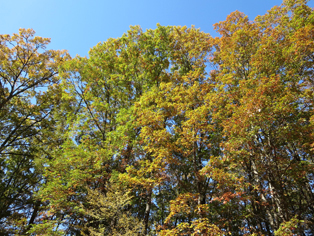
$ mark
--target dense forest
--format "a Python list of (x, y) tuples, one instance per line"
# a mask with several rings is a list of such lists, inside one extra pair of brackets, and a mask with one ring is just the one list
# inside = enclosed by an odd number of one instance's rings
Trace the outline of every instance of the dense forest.
[(119, 38), (111, 38), (93, 47), (88, 56), (71, 58), (66, 51), (47, 49), (50, 39), (36, 36), (32, 29), (21, 29), (14, 35), (0, 35), (0, 235), (211, 235), (314, 235), (314, 13), (305, 0), (284, 0), (282, 5), (274, 7), (264, 15), (251, 20), (244, 14), (238, 11), (231, 13), (226, 20), (213, 25), (220, 37), (214, 37), (194, 27), (160, 26), (144, 31), (136, 25)]

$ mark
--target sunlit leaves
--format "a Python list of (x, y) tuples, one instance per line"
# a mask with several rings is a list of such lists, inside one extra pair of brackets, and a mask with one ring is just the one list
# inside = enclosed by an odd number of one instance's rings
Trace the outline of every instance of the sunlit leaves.
[(50, 39), (34, 36), (35, 31), (31, 29), (20, 29), (18, 34), (8, 35), (0, 35), (0, 127), (1, 131), (0, 136), (0, 158), (1, 168), (0, 172), (1, 179), (0, 188), (1, 192), (0, 199), (0, 208), (1, 232), (4, 233), (13, 230), (19, 234), (25, 234), (26, 230), (30, 228), (35, 221), (40, 211), (41, 202), (34, 199), (33, 196), (38, 189), (42, 180), (41, 177), (42, 168), (40, 159), (49, 156), (44, 150), (51, 145), (52, 138), (45, 135), (54, 129), (54, 121), (52, 114), (55, 108), (60, 102), (60, 96), (59, 81), (57, 77), (58, 71), (58, 67), (70, 57), (65, 51), (47, 50), (46, 46), (50, 43)]
[[(44, 170), (45, 184), (36, 195), (44, 202), (41, 221), (31, 232), (43, 231), (52, 234), (62, 233), (79, 235), (84, 233), (113, 234), (127, 231), (122, 225), (122, 217), (132, 233), (137, 230), (132, 221), (143, 223), (138, 230), (143, 234), (178, 235), (277, 235), (311, 233), (313, 229), (313, 152), (314, 142), (313, 127), (314, 123), (313, 104), (313, 10), (306, 5), (306, 1), (287, 0), (252, 21), (244, 14), (238, 11), (231, 13), (226, 20), (213, 25), (221, 37), (214, 38), (194, 27), (165, 27), (157, 25), (156, 29), (144, 31), (138, 26), (131, 27), (122, 37), (108, 40), (98, 44), (90, 50), (89, 57), (77, 57), (61, 65), (63, 54), (51, 51), (40, 52), (50, 40), (31, 36), (33, 31), (21, 30), (20, 35), (9, 36), (2, 35), (1, 41), (15, 42), (15, 46), (3, 46), (0, 55), (3, 74), (15, 78), (16, 71), (24, 72), (15, 83), (3, 77), (1, 92), (3, 114), (10, 113), (10, 122), (28, 128), (21, 140), (29, 140), (33, 133), (36, 137), (35, 143), (44, 143), (38, 151), (40, 157), (26, 165), (22, 173), (30, 173), (34, 162)], [(1, 161), (12, 171), (23, 159), (8, 158)], [(17, 214), (11, 217), (19, 228), (26, 224), (26, 216)], [(60, 65), (61, 86), (53, 71), (48, 79), (44, 76)], [(24, 153), (27, 148), (15, 148), (15, 155)], [(14, 142), (20, 139), (20, 133), (6, 140)], [(3, 129), (8, 135), (13, 128), (2, 124)], [(39, 92), (36, 86), (48, 86), (47, 90)], [(34, 51), (34, 55), (28, 60), (28, 51)], [(126, 195), (120, 189), (129, 189)], [(35, 43), (27, 46), (26, 40)]]

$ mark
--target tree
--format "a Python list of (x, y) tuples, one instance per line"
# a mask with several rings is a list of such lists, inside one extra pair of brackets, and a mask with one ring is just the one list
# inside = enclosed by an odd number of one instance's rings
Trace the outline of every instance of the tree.
[(232, 211), (228, 218), (240, 217), (242, 224), (233, 225), (239, 234), (254, 233), (272, 235), (281, 225), (291, 221), (298, 222), (296, 227), (290, 232), (302, 235), (313, 232), (313, 154), (311, 147), (313, 141), (311, 117), (313, 117), (313, 99), (308, 95), (313, 93), (313, 43), (310, 35), (313, 35), (313, 10), (307, 6), (305, 1), (285, 1), (282, 5), (271, 9), (266, 15), (257, 17), (252, 23), (243, 13), (233, 12), (226, 20), (214, 25), (222, 37), (213, 39), (214, 50), (211, 61), (216, 64), (218, 69), (212, 72), (213, 77), (217, 82), (216, 96), (212, 97), (211, 107), (220, 111), (214, 114), (214, 120), (219, 121), (223, 128), (223, 135), (227, 138), (220, 144), (223, 151), (222, 155), (213, 157), (204, 172), (220, 183), (218, 188), (223, 191), (215, 198), (227, 205), (229, 209), (233, 209), (234, 204), (238, 204), (237, 211)]
[[(122, 186), (117, 186), (117, 183), (109, 182), (107, 188), (106, 195), (101, 193), (96, 190), (88, 190), (87, 204), (83, 208), (84, 214), (92, 218), (94, 220), (89, 220), (87, 224), (84, 229), (91, 233), (86, 235), (143, 235), (144, 225), (135, 217), (130, 214), (127, 210), (128, 206), (131, 202), (130, 191), (125, 191)], [(93, 226), (96, 225), (96, 228)]]
[[(215, 28), (221, 36), (215, 38), (193, 27), (164, 27), (158, 25), (156, 29), (144, 32), (138, 27), (133, 27), (120, 38), (107, 40), (91, 49), (88, 58), (77, 57), (60, 66), (61, 88), (55, 89), (54, 93), (60, 95), (60, 104), (51, 117), (52, 124), (34, 129), (42, 132), (42, 137), (49, 137), (52, 131), (59, 130), (41, 147), (47, 147), (47, 158), (40, 158), (45, 182), (37, 194), (46, 207), (42, 212), (42, 221), (27, 232), (55, 235), (113, 234), (176, 235), (308, 235), (313, 233), (314, 178), (313, 167), (314, 126), (313, 99), (314, 12), (303, 0), (285, 0), (282, 5), (273, 8), (266, 14), (251, 21), (242, 13), (237, 11), (230, 14), (225, 21), (215, 24)], [(38, 156), (44, 154), (43, 150), (28, 149)], [(131, 227), (122, 227), (123, 217)], [(138, 228), (132, 223), (141, 222)], [(37, 169), (38, 180), (42, 177)]]
[[(139, 138), (144, 150), (150, 154), (150, 159), (144, 156), (140, 158), (137, 166), (130, 166), (124, 176), (135, 183), (140, 183), (154, 193), (152, 202), (157, 202), (155, 209), (162, 212), (162, 221), (158, 224), (160, 229), (179, 227), (173, 230), (163, 230), (162, 233), (173, 234), (183, 225), (190, 230), (184, 233), (200, 230), (201, 220), (204, 216), (201, 209), (206, 203), (207, 196), (212, 190), (209, 179), (200, 175), (200, 171), (205, 165), (212, 154), (217, 152), (218, 135), (212, 132), (211, 114), (209, 110), (203, 107), (204, 97), (214, 86), (207, 77), (206, 68), (207, 58), (211, 48), (209, 42), (210, 36), (196, 28), (178, 27), (173, 27), (169, 56), (172, 66), (169, 73), (169, 81), (161, 82), (159, 87), (153, 88), (142, 96), (139, 102), (135, 103), (136, 125), (142, 129)], [(166, 194), (167, 202), (163, 203)], [(181, 204), (188, 201), (186, 205)]]
[(58, 72), (58, 66), (69, 57), (65, 51), (46, 50), (46, 46), (50, 43), (50, 39), (34, 36), (35, 32), (30, 29), (20, 29), (18, 34), (8, 35), (0, 35), (0, 131), (0, 162), (1, 166), (0, 173), (1, 178), (0, 183), (0, 230), (2, 234), (23, 233), (34, 223), (40, 210), (41, 202), (34, 199), (33, 196), (42, 182), (41, 171), (37, 169), (35, 162), (38, 157), (38, 145), (49, 142), (43, 138), (44, 130), (51, 128), (53, 106), (58, 100), (58, 96), (52, 97), (59, 94), (57, 88), (58, 80), (56, 76)]
[[(63, 103), (70, 106), (67, 114), (69, 129), (67, 134), (69, 138), (60, 150), (56, 151), (53, 158), (47, 162), (45, 175), (49, 181), (41, 191), (45, 200), (50, 200), (50, 219), (58, 219), (68, 233), (79, 234), (81, 226), (85, 225), (85, 219), (83, 214), (77, 210), (76, 206), (86, 201), (85, 196), (88, 188), (106, 194), (105, 186), (114, 173), (124, 173), (127, 165), (131, 165), (136, 161), (137, 155), (146, 155), (136, 140), (141, 129), (135, 128), (133, 114), (134, 104), (144, 92), (168, 78), (165, 70), (169, 65), (167, 54), (170, 27), (159, 27), (155, 30), (150, 30), (144, 33), (139, 27), (132, 27), (130, 31), (122, 37), (117, 39), (110, 39), (106, 42), (99, 44), (90, 51), (90, 59), (78, 57), (62, 67), (63, 85)], [(135, 201), (141, 206), (130, 210), (138, 212), (138, 217), (146, 219), (145, 227), (147, 232), (149, 211), (142, 207), (151, 204), (150, 197), (152, 193), (148, 193), (139, 186), (137, 191), (135, 185), (133, 194), (138, 195)]]

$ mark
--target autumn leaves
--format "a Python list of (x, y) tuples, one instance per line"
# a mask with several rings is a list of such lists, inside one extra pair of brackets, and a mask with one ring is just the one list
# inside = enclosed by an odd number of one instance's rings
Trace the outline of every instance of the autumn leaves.
[[(156, 29), (144, 32), (136, 25), (120, 38), (108, 40), (92, 48), (88, 58), (78, 57), (71, 59), (64, 52), (44, 50), (49, 40), (33, 36), (33, 32), (24, 30), (13, 37), (1, 36), (1, 124), (1, 189), (4, 193), (1, 219), (11, 222), (0, 228), (4, 233), (14, 229), (18, 233), (33, 233), (45, 235), (88, 235), (107, 234), (192, 235), (280, 235), (313, 232), (313, 122), (313, 61), (314, 43), (313, 10), (303, 1), (285, 1), (282, 5), (251, 21), (244, 14), (237, 11), (229, 15), (225, 21), (217, 23), (214, 27), (221, 36), (215, 38), (193, 27), (165, 27), (158, 25)], [(49, 86), (48, 90), (40, 91), (39, 86)], [(21, 212), (19, 198), (26, 207)], [(12, 48), (4, 44), (12, 42), (17, 46)]]

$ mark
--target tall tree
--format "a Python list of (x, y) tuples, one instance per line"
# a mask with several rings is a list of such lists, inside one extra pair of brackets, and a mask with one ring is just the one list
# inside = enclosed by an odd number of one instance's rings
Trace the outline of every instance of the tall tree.
[[(139, 100), (140, 96), (152, 87), (157, 86), (163, 80), (169, 79), (165, 70), (170, 66), (167, 56), (170, 27), (159, 27), (155, 30), (149, 30), (145, 33), (138, 27), (132, 27), (128, 33), (117, 39), (110, 39), (106, 42), (98, 44), (89, 52), (89, 59), (78, 57), (66, 64), (62, 69), (64, 78), (63, 85), (64, 90), (63, 97), (63, 103), (70, 106), (67, 116), (69, 125), (68, 140), (61, 150), (56, 151), (55, 156), (51, 161), (47, 162), (46, 173), (48, 181), (41, 193), (50, 201), (50, 219), (55, 219), (64, 225), (67, 234), (79, 234), (81, 226), (87, 221), (76, 207), (80, 203), (86, 203), (86, 187), (94, 189), (106, 195), (106, 183), (118, 173), (124, 173), (127, 165), (132, 165), (140, 155), (146, 155), (136, 140), (140, 130), (134, 126), (133, 110), (135, 101)], [(148, 227), (149, 207), (151, 203), (151, 192), (145, 192), (142, 187), (137, 190), (135, 186), (132, 194), (139, 195), (131, 201), (137, 201), (138, 207), (132, 206), (131, 212), (136, 211), (140, 219), (145, 218), (146, 232)]]
[(8, 35), (0, 35), (0, 139), (0, 177), (0, 230), (1, 234), (24, 233), (35, 220), (37, 218), (41, 202), (33, 198), (34, 193), (38, 191), (38, 186), (42, 183), (41, 170), (38, 170), (34, 160), (39, 156), (38, 149), (39, 145), (48, 141), (44, 139), (43, 134), (45, 129), (50, 129), (53, 119), (51, 114), (58, 99), (58, 96), (52, 97), (58, 94), (57, 84), (58, 80), (56, 76), (58, 72), (58, 67), (68, 56), (65, 51), (46, 50), (46, 46), (50, 43), (50, 39), (34, 36), (35, 32), (30, 29), (20, 29), (18, 34)]
[[(46, 182), (39, 194), (48, 205), (43, 217), (46, 221), (35, 226), (32, 232), (48, 232), (52, 234), (81, 235), (90, 232), (99, 233), (126, 232), (112, 213), (144, 223), (139, 232), (148, 235), (280, 235), (291, 234), (305, 235), (313, 233), (313, 175), (314, 118), (313, 109), (313, 92), (314, 12), (303, 0), (285, 0), (281, 6), (274, 7), (266, 14), (251, 21), (244, 14), (237, 11), (229, 15), (226, 20), (215, 24), (215, 28), (221, 36), (215, 38), (193, 27), (161, 27), (144, 32), (138, 27), (133, 27), (120, 38), (108, 40), (95, 46), (89, 53), (89, 58), (77, 57), (60, 67), (62, 79), (62, 105), (54, 117), (67, 117), (55, 123), (55, 128), (63, 129), (65, 142), (49, 152), (52, 157), (44, 162), (44, 174)], [(117, 188), (117, 199), (121, 197), (120, 189), (130, 189), (131, 200), (117, 204), (113, 202), (112, 191)]]
[(212, 56), (212, 62), (216, 64), (218, 69), (212, 72), (213, 79), (217, 81), (216, 96), (212, 97), (211, 108), (219, 110), (214, 115), (214, 119), (220, 122), (223, 128), (223, 135), (227, 138), (221, 144), (223, 154), (212, 158), (208, 166), (204, 171), (215, 180), (219, 182), (218, 188), (222, 190), (215, 200), (225, 203), (230, 211), (236, 203), (238, 209), (230, 212), (226, 219), (240, 217), (242, 224), (229, 224), (228, 229), (237, 234), (254, 233), (272, 235), (280, 228), (293, 222), (293, 227), (286, 229), (291, 233), (303, 235), (313, 232), (313, 159), (313, 150), (310, 146), (313, 142), (313, 125), (310, 121), (313, 116), (313, 102), (311, 94), (313, 94), (313, 44), (312, 40), (313, 32), (313, 10), (306, 5), (306, 1), (284, 1), (282, 5), (271, 9), (266, 15), (257, 17), (253, 22), (248, 20), (247, 16), (239, 12), (232, 13), (226, 20), (214, 25), (222, 37), (213, 39), (213, 45), (215, 49)]

